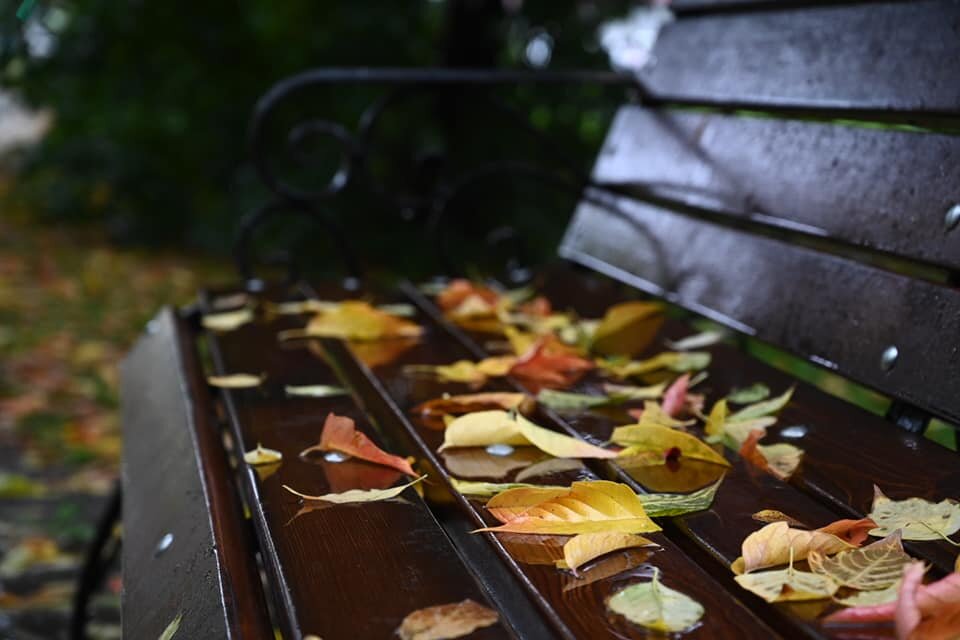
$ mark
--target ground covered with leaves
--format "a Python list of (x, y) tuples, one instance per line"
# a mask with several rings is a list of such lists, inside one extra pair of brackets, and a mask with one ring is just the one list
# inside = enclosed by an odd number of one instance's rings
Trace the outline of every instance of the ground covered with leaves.
[[(0, 220), (0, 637), (24, 639), (65, 637), (75, 576), (97, 520), (119, 472), (121, 440), (118, 418), (118, 363), (158, 307), (188, 302), (202, 282), (221, 275), (212, 263), (180, 255), (121, 251), (80, 230), (45, 228)], [(119, 574), (115, 574), (95, 601), (91, 636), (97, 638), (119, 638)]]

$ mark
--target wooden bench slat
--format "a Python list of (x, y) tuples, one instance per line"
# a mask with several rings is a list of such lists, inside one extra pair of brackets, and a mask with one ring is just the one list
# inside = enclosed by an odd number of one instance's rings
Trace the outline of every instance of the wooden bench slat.
[(710, 113), (647, 109), (628, 105), (619, 109), (594, 168), (594, 179), (606, 183), (634, 183), (681, 202), (714, 210), (737, 220), (745, 220), (824, 237), (960, 270), (960, 227), (948, 232), (944, 214), (960, 201), (960, 136), (874, 129), (814, 122), (733, 116)]
[[(302, 325), (302, 318), (282, 318), (268, 324), (254, 323), (222, 335), (210, 336), (211, 353), (218, 373), (246, 372), (265, 373), (268, 378), (260, 388), (222, 391), (239, 453), (259, 444), (282, 452), (284, 462), (274, 474), (260, 481), (255, 470), (244, 464), (241, 475), (267, 564), (290, 638), (313, 633), (323, 638), (390, 637), (405, 616), (420, 608), (470, 599), (489, 606), (489, 600), (464, 565), (433, 516), (413, 489), (405, 490), (399, 500), (353, 505), (335, 505), (314, 509), (281, 487), (285, 484), (312, 495), (358, 488), (385, 488), (398, 483), (403, 475), (388, 468), (353, 460), (338, 463), (305, 461), (297, 453), (317, 442), (326, 416), (331, 412), (353, 418), (359, 428), (375, 441), (379, 438), (352, 397), (309, 398), (287, 397), (283, 390), (286, 384), (341, 384), (333, 369), (299, 344), (294, 346), (277, 341), (277, 331)], [(502, 624), (476, 631), (477, 638), (501, 638), (506, 631)]]
[[(124, 577), (122, 624), (125, 637), (157, 637), (181, 614), (181, 633), (188, 638), (234, 638), (267, 637), (273, 633), (253, 556), (253, 547), (238, 499), (232, 489), (232, 474), (220, 442), (220, 430), (213, 417), (212, 406), (191, 342), (193, 336), (169, 307), (159, 313), (123, 363), (121, 371), (121, 410), (124, 440), (123, 490), (124, 540), (122, 549)], [(203, 456), (202, 468), (198, 465), (198, 453)]]
[(663, 99), (680, 101), (692, 99), (735, 104), (812, 107), (830, 109), (900, 110), (957, 114), (960, 110), (960, 84), (955, 82), (955, 68), (945, 62), (960, 59), (960, 40), (955, 36), (960, 18), (960, 3), (956, 0), (919, 0), (914, 2), (837, 5), (754, 12), (709, 14), (680, 19), (663, 27), (650, 62), (637, 74), (650, 90)]
[[(748, 334), (774, 344), (878, 390), (960, 423), (960, 398), (949, 381), (960, 379), (960, 290), (913, 279), (815, 251), (700, 220), (621, 197), (616, 202), (625, 216), (587, 202), (580, 205), (560, 248), (560, 255)], [(894, 367), (887, 371), (881, 364), (884, 351), (895, 345), (899, 355)]]

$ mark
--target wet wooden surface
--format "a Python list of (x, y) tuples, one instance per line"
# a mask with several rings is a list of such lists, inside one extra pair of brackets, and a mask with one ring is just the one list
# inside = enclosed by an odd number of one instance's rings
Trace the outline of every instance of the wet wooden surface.
[[(489, 601), (418, 494), (409, 488), (396, 499), (363, 504), (333, 505), (321, 502), (305, 502), (281, 488), (284, 484), (311, 495), (355, 489), (386, 488), (407, 481), (398, 471), (352, 459), (337, 463), (318, 458), (301, 459), (298, 452), (318, 442), (325, 418), (330, 412), (349, 417), (374, 441), (384, 442), (351, 396), (323, 398), (286, 397), (284, 385), (341, 384), (334, 370), (312, 351), (306, 342), (279, 343), (277, 331), (304, 325), (305, 317), (284, 317), (269, 322), (261, 321), (210, 338), (211, 353), (217, 373), (266, 373), (265, 383), (258, 388), (221, 391), (233, 432), (236, 456), (258, 444), (281, 451), (284, 460), (278, 469), (242, 465), (241, 477), (287, 637), (296, 638), (312, 633), (323, 638), (390, 637), (407, 614), (424, 607), (472, 599), (490, 607)], [(500, 638), (511, 633), (501, 624), (475, 632), (476, 638)]]

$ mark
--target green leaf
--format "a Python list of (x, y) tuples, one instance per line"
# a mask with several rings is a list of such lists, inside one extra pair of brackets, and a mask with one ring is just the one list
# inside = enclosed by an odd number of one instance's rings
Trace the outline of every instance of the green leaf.
[(767, 399), (770, 394), (770, 390), (768, 386), (762, 383), (756, 383), (748, 387), (735, 389), (727, 396), (727, 400), (731, 403), (738, 404), (745, 404), (756, 403)]
[(622, 615), (632, 622), (660, 632), (681, 632), (690, 628), (700, 621), (704, 614), (704, 609), (702, 605), (685, 594), (665, 586), (659, 581), (659, 570), (655, 570), (653, 578), (650, 582), (639, 583), (629, 586), (615, 594), (607, 600), (607, 607), (615, 613)]
[(176, 617), (171, 621), (158, 638), (158, 640), (171, 640), (179, 629), (183, 613), (178, 613)]
[(788, 404), (794, 391), (793, 386), (781, 395), (762, 402), (752, 404), (729, 416), (726, 422), (742, 422), (770, 415), (778, 412)]
[(716, 482), (703, 488), (688, 494), (659, 493), (645, 494), (637, 494), (647, 514), (651, 517), (671, 517), (704, 510), (710, 508), (723, 477)]
[(881, 490), (875, 486), (875, 496), (871, 513), (867, 516), (877, 523), (877, 527), (868, 533), (873, 536), (887, 536), (897, 529), (901, 529), (904, 540), (924, 541), (945, 538), (960, 530), (960, 504), (953, 500), (948, 499), (935, 503), (916, 497), (898, 501), (892, 500), (883, 494)]
[(600, 396), (568, 392), (546, 389), (542, 389), (537, 396), (537, 402), (557, 411), (579, 411), (612, 403), (611, 399), (605, 396)]
[(745, 589), (759, 596), (768, 602), (796, 601), (813, 600), (830, 597), (837, 591), (838, 585), (829, 577), (808, 572), (798, 571), (791, 566), (786, 569), (751, 573), (735, 576), (735, 581)]

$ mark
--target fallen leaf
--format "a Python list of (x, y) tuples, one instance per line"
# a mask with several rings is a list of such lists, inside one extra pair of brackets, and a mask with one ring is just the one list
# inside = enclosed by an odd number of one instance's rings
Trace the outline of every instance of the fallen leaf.
[(960, 530), (960, 504), (953, 500), (948, 499), (935, 503), (916, 497), (898, 501), (891, 500), (875, 485), (875, 496), (869, 517), (877, 523), (877, 527), (869, 532), (872, 536), (882, 537), (888, 535), (897, 529), (901, 529), (904, 540), (924, 541), (946, 538)]
[(692, 458), (681, 458), (670, 461), (666, 464), (650, 464), (641, 457), (633, 458), (618, 458), (615, 463), (623, 469), (644, 488), (652, 492), (675, 493), (687, 493), (701, 489), (717, 481), (727, 472), (728, 467)]
[[(393, 363), (405, 353), (418, 344), (420, 338), (396, 338), (392, 339), (373, 342), (347, 341), (347, 345), (352, 355), (360, 362), (372, 369)], [(308, 347), (313, 351), (322, 351), (322, 346), (313, 340)]]
[(578, 567), (596, 558), (612, 552), (627, 548), (651, 546), (661, 546), (645, 537), (633, 534), (612, 532), (600, 532), (581, 534), (573, 537), (563, 547), (564, 558), (556, 561), (557, 568), (571, 570), (576, 576)]
[(488, 287), (475, 284), (465, 279), (454, 279), (441, 291), (436, 295), (435, 300), (440, 309), (446, 312), (452, 311), (461, 306), (468, 298), (475, 297), (486, 303), (492, 310), (499, 300), (500, 295)]
[[(576, 481), (563, 494), (555, 493), (548, 499), (534, 503), (499, 527), (487, 527), (478, 531), (505, 531), (519, 533), (561, 534), (573, 534), (603, 532), (639, 533), (659, 531), (660, 527), (650, 520), (636, 494), (626, 485), (608, 481)], [(534, 490), (521, 488), (509, 490), (492, 498), (487, 507), (497, 518), (497, 506), (502, 503), (515, 508), (519, 505), (512, 498), (518, 494), (527, 501)]]
[(605, 383), (602, 389), (613, 402), (624, 402), (642, 400), (654, 400), (660, 398), (664, 392), (667, 384), (665, 380), (664, 382), (658, 384), (647, 386), (619, 385), (621, 384)]
[[(449, 473), (456, 476), (466, 478), (484, 478), (497, 479), (505, 477), (513, 470), (526, 468), (544, 457), (543, 451), (531, 446), (520, 446), (506, 456), (493, 455), (478, 447), (456, 448), (447, 449), (441, 452), (444, 464)], [(524, 480), (518, 476), (518, 481)]]
[(881, 590), (897, 582), (902, 575), (904, 566), (910, 562), (912, 558), (903, 551), (899, 530), (887, 537), (861, 548), (843, 552), (833, 557), (828, 557), (816, 551), (811, 551), (807, 558), (810, 568), (816, 573), (826, 575), (839, 585), (862, 590)]
[(402, 457), (387, 453), (381, 449), (362, 432), (356, 429), (355, 422), (351, 418), (330, 413), (325, 420), (319, 443), (303, 450), (299, 455), (303, 457), (315, 451), (338, 451), (363, 460), (393, 468), (411, 477), (417, 477), (409, 462)]
[(410, 412), (435, 421), (445, 415), (460, 415), (473, 412), (497, 409), (519, 409), (529, 397), (522, 393), (502, 392), (451, 395), (446, 394), (442, 397), (433, 399), (415, 406)]
[(808, 572), (798, 571), (791, 566), (785, 569), (765, 571), (735, 576), (735, 581), (745, 589), (759, 596), (768, 602), (776, 602), (814, 600), (831, 597), (837, 590), (839, 586), (828, 577)]
[(774, 522), (750, 534), (742, 543), (742, 557), (738, 559), (730, 566), (735, 573), (746, 573), (762, 568), (786, 564), (791, 560), (801, 560), (807, 558), (811, 551), (816, 551), (824, 555), (831, 555), (856, 548), (835, 535), (819, 531), (808, 531), (790, 528), (786, 522)]
[[(916, 604), (923, 616), (933, 616), (942, 610), (960, 606), (960, 573), (951, 573), (940, 580), (926, 585), (918, 585), (915, 596)], [(827, 617), (824, 622), (828, 624), (835, 623), (862, 623), (885, 622), (894, 620), (896, 613), (896, 601), (868, 606), (861, 606), (843, 610), (835, 613)], [(906, 567), (904, 573), (908, 571), (919, 572), (922, 576), (923, 568), (922, 563), (917, 562)]]
[[(729, 419), (723, 424), (723, 435), (721, 439), (725, 445), (734, 450), (738, 450), (748, 438), (750, 433), (755, 430), (760, 430), (765, 433), (766, 429), (777, 422), (777, 418), (773, 416), (768, 416), (739, 422), (730, 422)], [(708, 441), (716, 440), (715, 438), (708, 439)]]
[(635, 361), (616, 359), (598, 359), (597, 366), (606, 374), (622, 379), (643, 375), (664, 369), (682, 373), (704, 369), (709, 366), (712, 355), (708, 352), (664, 352), (645, 360)]
[(751, 516), (754, 520), (765, 523), (781, 522), (785, 522), (792, 527), (806, 527), (803, 523), (782, 512), (775, 510), (762, 510), (755, 513)]
[(202, 318), (202, 326), (207, 329), (219, 332), (229, 332), (253, 321), (253, 313), (251, 309), (247, 308), (242, 308), (236, 310), (210, 314), (205, 314)]
[(584, 463), (578, 459), (562, 458), (549, 458), (522, 469), (516, 476), (516, 481), (523, 481), (529, 478), (546, 476), (574, 471), (582, 471), (586, 469)]
[(264, 310), (269, 314), (280, 315), (297, 315), (311, 313), (320, 313), (329, 311), (337, 307), (340, 303), (332, 301), (325, 301), (314, 299), (305, 299), (276, 303), (269, 301), (263, 301)]
[(212, 299), (210, 303), (210, 307), (218, 311), (232, 309), (247, 305), (250, 300), (250, 296), (244, 292), (226, 294), (217, 296)]
[(611, 399), (605, 396), (583, 394), (559, 391), (551, 389), (543, 389), (538, 393), (537, 398), (538, 403), (554, 410), (562, 412), (575, 411), (580, 411), (596, 407), (612, 404)]
[(344, 301), (332, 309), (319, 313), (312, 318), (302, 332), (303, 337), (324, 337), (358, 341), (371, 341), (392, 338), (417, 337), (422, 334), (422, 327), (408, 320), (391, 315), (373, 307), (368, 303), (360, 301)]
[(722, 477), (714, 483), (688, 494), (661, 493), (639, 494), (638, 496), (648, 516), (652, 518), (661, 517), (672, 517), (709, 509), (723, 479)]
[(726, 399), (721, 399), (715, 403), (705, 423), (704, 431), (707, 436), (711, 436), (718, 437), (722, 435), (724, 431), (724, 424), (726, 423), (729, 413)]
[(674, 450), (678, 450), (680, 455), (690, 458), (703, 460), (725, 466), (731, 466), (728, 461), (707, 444), (689, 434), (662, 425), (642, 424), (615, 428), (611, 437), (612, 442), (627, 447), (619, 455), (627, 457), (645, 452), (651, 452), (664, 461)]
[(667, 339), (663, 341), (666, 346), (675, 351), (687, 351), (701, 349), (718, 343), (725, 339), (729, 334), (723, 330), (709, 330), (674, 341)]
[(385, 500), (399, 496), (404, 490), (416, 484), (427, 477), (422, 476), (406, 484), (388, 489), (377, 489), (365, 490), (355, 489), (340, 493), (333, 493), (315, 496), (304, 494), (293, 489), (287, 485), (282, 485), (285, 490), (306, 500), (313, 500), (341, 504), (369, 502)]
[(846, 607), (860, 607), (881, 605), (894, 602), (897, 598), (899, 589), (901, 582), (899, 575), (896, 581), (886, 588), (877, 590), (859, 591), (846, 598), (834, 598), (836, 602)]
[(618, 355), (631, 357), (642, 352), (653, 340), (663, 323), (663, 307), (660, 303), (644, 302), (625, 302), (613, 306), (608, 309), (593, 334), (591, 350), (602, 355)]
[(310, 385), (300, 386), (288, 385), (284, 388), (286, 394), (290, 396), (310, 397), (321, 398), (348, 395), (349, 393), (345, 388), (328, 385)]
[(396, 631), (401, 640), (445, 640), (463, 637), (478, 629), (488, 627), (500, 621), (497, 612), (466, 598), (462, 602), (427, 607), (413, 612), (406, 616)]
[(264, 381), (264, 376), (242, 373), (218, 376), (208, 376), (207, 379), (209, 385), (220, 388), (233, 389), (251, 388), (259, 386)]
[(661, 406), (663, 412), (674, 419), (678, 417), (686, 410), (687, 396), (690, 379), (690, 374), (688, 373), (681, 376), (671, 384), (664, 394)]
[(804, 451), (793, 445), (784, 443), (766, 446), (758, 444), (758, 440), (765, 436), (765, 431), (755, 428), (750, 434), (739, 450), (739, 455), (745, 460), (754, 466), (782, 480), (788, 480), (799, 465)]
[(770, 390), (767, 385), (758, 382), (748, 387), (735, 389), (727, 395), (726, 400), (733, 404), (746, 404), (757, 403), (767, 399), (770, 394)]
[(171, 640), (175, 635), (179, 629), (182, 619), (183, 613), (178, 613), (176, 617), (171, 621), (160, 635), (158, 640)]
[(617, 592), (606, 601), (608, 609), (625, 617), (632, 622), (659, 632), (672, 633), (682, 632), (696, 625), (704, 615), (704, 608), (699, 603), (683, 593), (665, 586), (659, 580), (659, 570), (656, 569), (651, 581), (631, 585)]
[(526, 384), (541, 388), (565, 388), (572, 385), (595, 366), (594, 362), (578, 355), (554, 336), (548, 336), (539, 340), (536, 345), (525, 354), (517, 359), (509, 371), (509, 375), (516, 377)]
[(696, 421), (692, 420), (684, 421), (676, 419), (663, 410), (663, 409), (657, 402), (651, 401), (645, 401), (643, 409), (639, 410), (634, 409), (627, 412), (637, 420), (641, 426), (651, 424), (674, 428), (691, 426)]
[(532, 444), (541, 450), (557, 458), (614, 458), (618, 456), (618, 452), (602, 448), (580, 439), (556, 432), (537, 425), (519, 414), (515, 414), (515, 419), (521, 434)]
[(791, 399), (794, 392), (794, 387), (791, 387), (781, 395), (771, 399), (749, 405), (729, 416), (728, 422), (743, 422), (770, 415), (778, 412), (786, 406)]
[(451, 476), (450, 481), (456, 491), (464, 495), (480, 497), (491, 497), (510, 489), (525, 488), (542, 488), (563, 490), (566, 491), (567, 487), (554, 487), (542, 485), (537, 485), (519, 482), (507, 483), (496, 483), (461, 480)]
[(275, 450), (263, 447), (258, 443), (256, 448), (244, 453), (244, 459), (246, 463), (253, 466), (262, 465), (268, 465), (282, 461), (282, 453)]
[(849, 519), (842, 519), (819, 528), (819, 531), (832, 534), (855, 546), (860, 546), (868, 537), (868, 532), (872, 529), (876, 527), (876, 523), (870, 518), (864, 518), (859, 520)]

